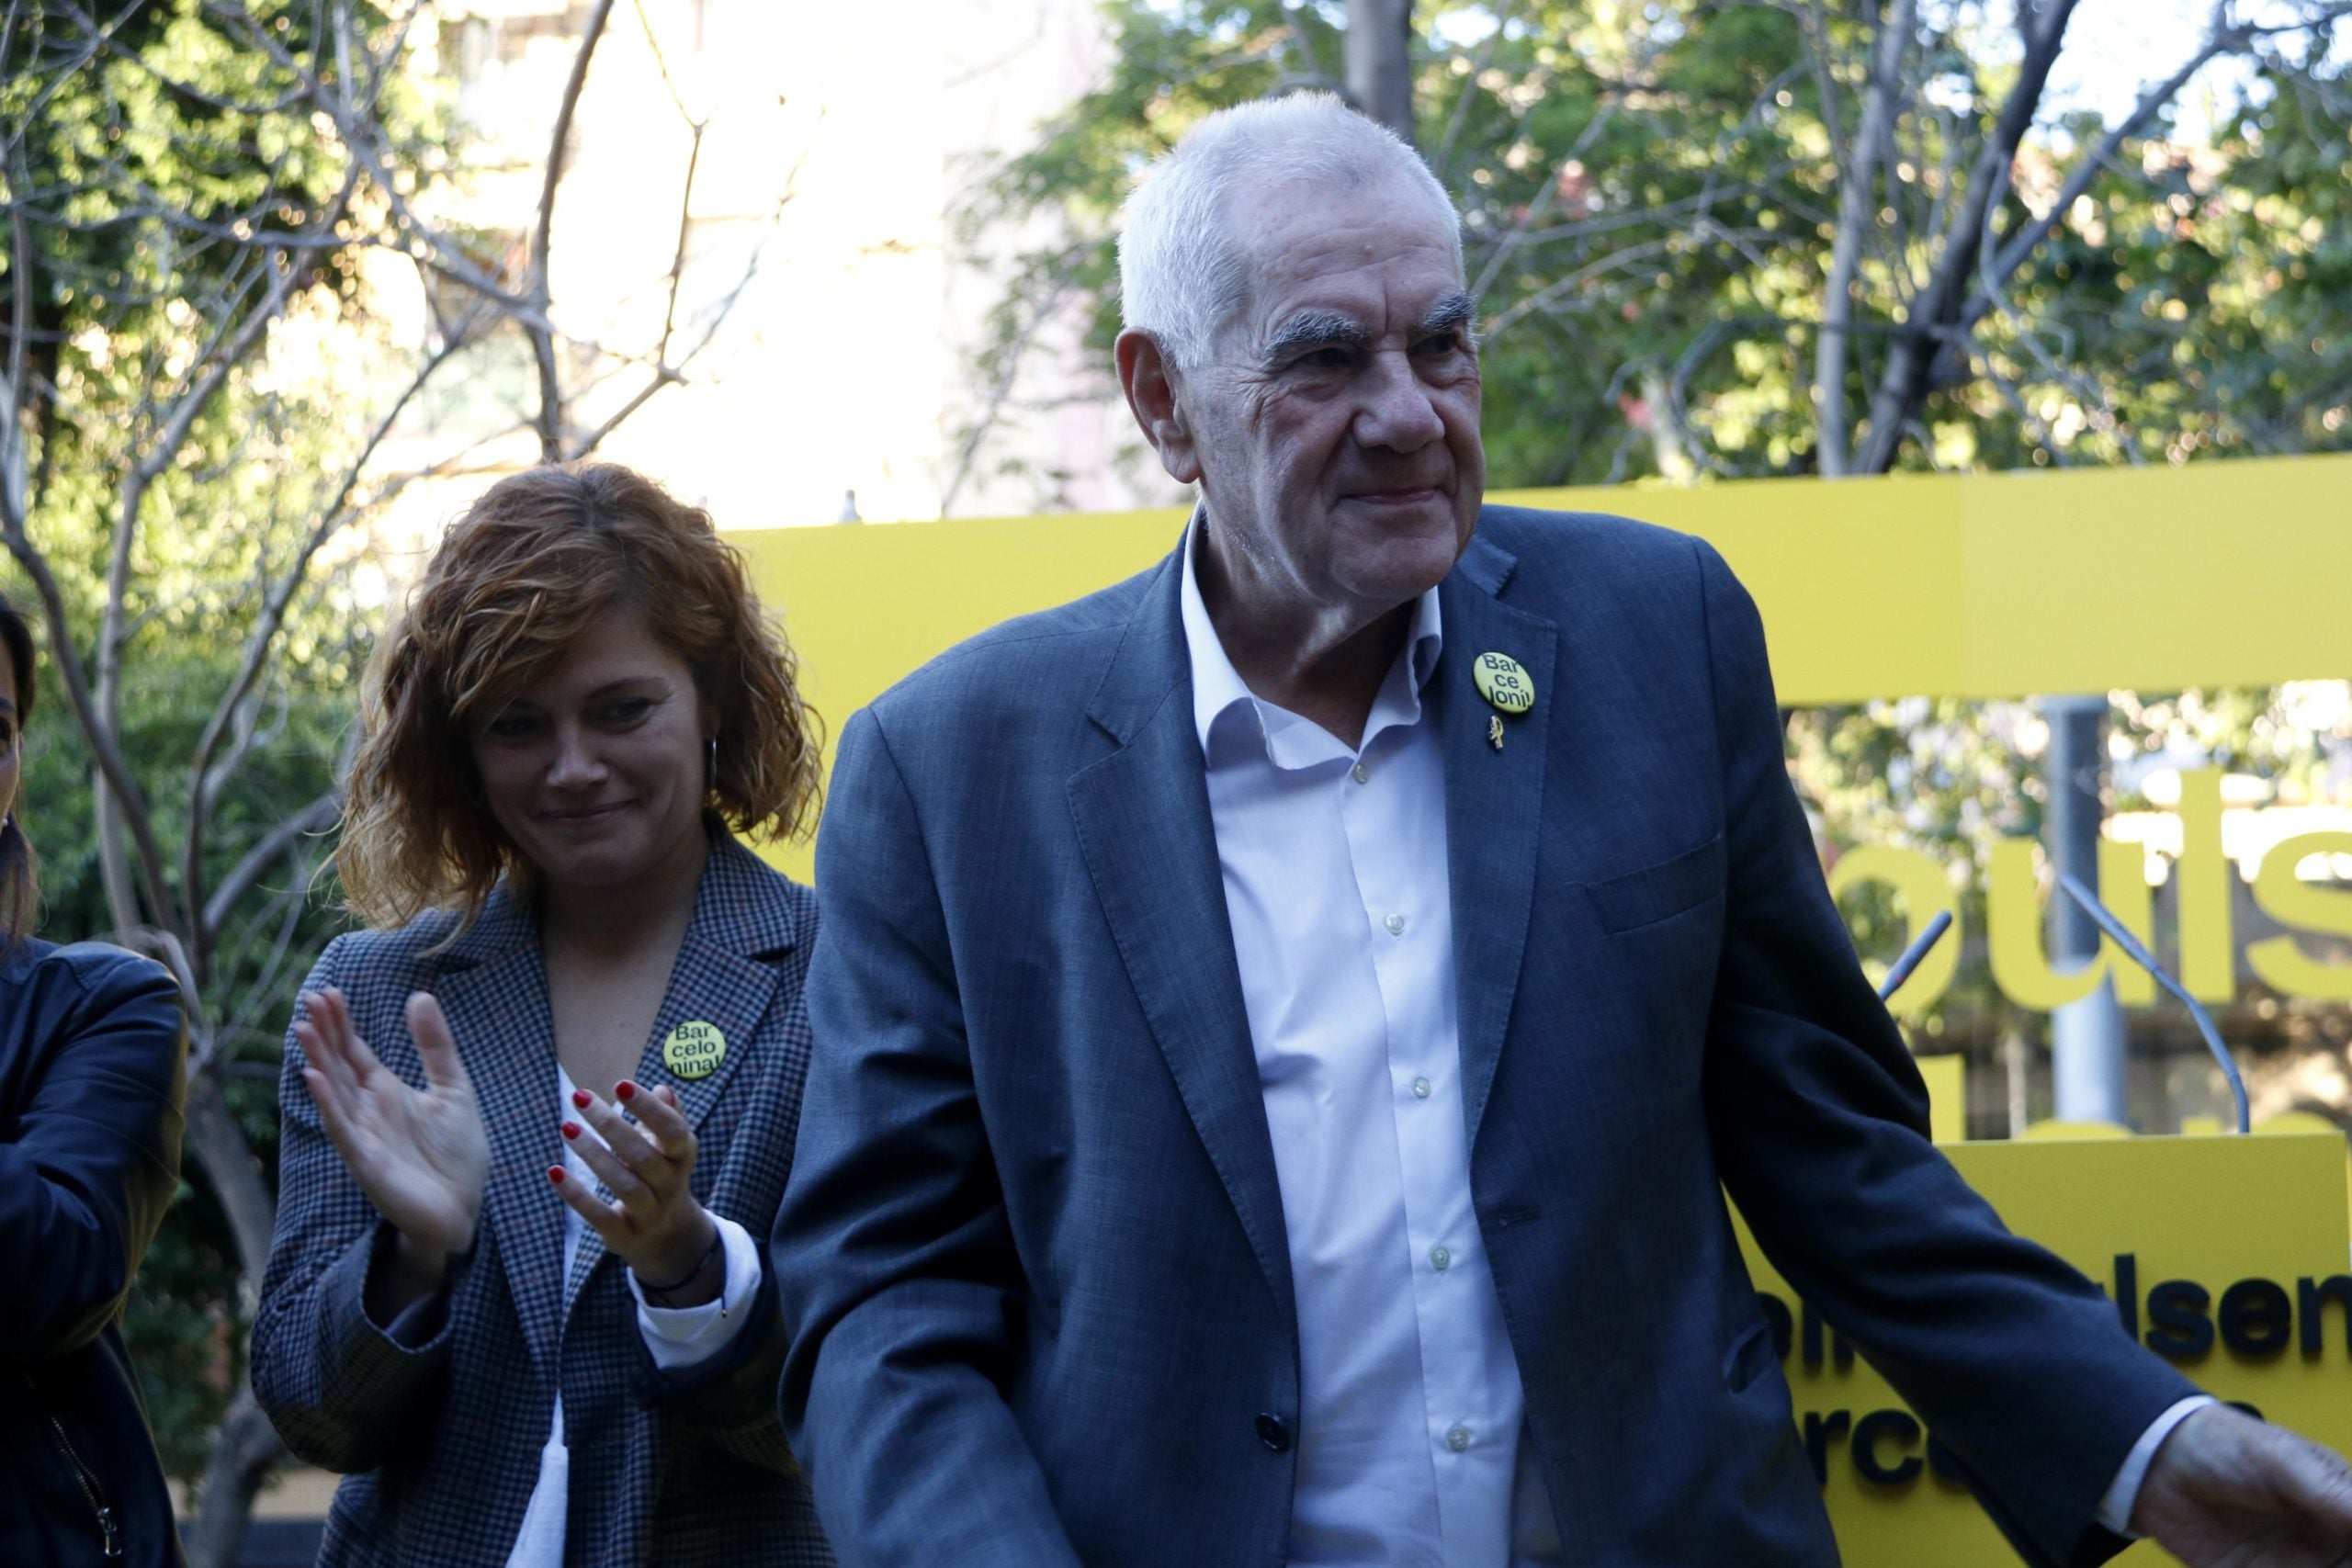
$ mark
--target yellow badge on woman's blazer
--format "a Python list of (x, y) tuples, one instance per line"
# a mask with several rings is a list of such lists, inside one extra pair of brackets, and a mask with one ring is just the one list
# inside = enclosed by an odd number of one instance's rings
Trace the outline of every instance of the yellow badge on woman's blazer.
[(699, 1079), (709, 1076), (723, 1062), (727, 1048), (723, 1033), (716, 1024), (702, 1021), (688, 1021), (672, 1030), (662, 1043), (662, 1061), (673, 1075), (684, 1079)]

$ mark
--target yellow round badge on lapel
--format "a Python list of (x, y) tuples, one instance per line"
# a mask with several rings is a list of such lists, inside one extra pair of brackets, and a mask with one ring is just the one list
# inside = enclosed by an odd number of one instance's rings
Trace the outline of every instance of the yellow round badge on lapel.
[(662, 1059), (666, 1067), (681, 1079), (699, 1079), (709, 1076), (723, 1062), (727, 1048), (723, 1033), (717, 1025), (704, 1021), (688, 1021), (672, 1030), (662, 1043)]
[(1479, 654), (1474, 663), (1474, 681), (1481, 695), (1501, 713), (1514, 716), (1523, 714), (1533, 706), (1537, 695), (1531, 678), (1518, 662), (1503, 654), (1490, 652)]

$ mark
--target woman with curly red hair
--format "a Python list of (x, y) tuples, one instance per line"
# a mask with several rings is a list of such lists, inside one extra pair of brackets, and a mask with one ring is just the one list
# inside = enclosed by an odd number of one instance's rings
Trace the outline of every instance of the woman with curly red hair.
[(283, 1080), (280, 1213), (252, 1350), (254, 1392), (298, 1455), (346, 1474), (331, 1510), (322, 1562), (829, 1564), (808, 1494), (779, 1432), (774, 1399), (783, 1337), (761, 1244), (787, 1174), (809, 1041), (801, 987), (817, 921), (813, 895), (763, 865), (732, 836), (800, 831), (816, 806), (819, 746), (789, 653), (707, 516), (625, 468), (536, 468), (496, 484), (452, 527), (370, 663), (338, 865), (350, 903), (372, 929), (338, 939), (319, 960), (291, 1028)]

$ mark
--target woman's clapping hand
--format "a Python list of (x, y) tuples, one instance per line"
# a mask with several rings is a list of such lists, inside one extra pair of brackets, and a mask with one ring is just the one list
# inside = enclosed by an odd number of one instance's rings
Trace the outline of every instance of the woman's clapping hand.
[(345, 995), (331, 987), (303, 996), (304, 1013), (293, 1027), (307, 1059), (302, 1074), (328, 1138), (368, 1200), (419, 1258), (433, 1268), (471, 1249), (480, 1217), (489, 1161), (489, 1147), (475, 1093), (438, 1002), (426, 992), (409, 997), (405, 1015), (427, 1082), (420, 1091), (386, 1067), (356, 1031)]

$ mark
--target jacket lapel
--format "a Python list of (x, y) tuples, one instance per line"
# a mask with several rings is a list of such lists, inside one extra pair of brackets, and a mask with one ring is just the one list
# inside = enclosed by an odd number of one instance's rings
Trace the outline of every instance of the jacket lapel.
[[(648, 1090), (666, 1084), (678, 1095), (684, 1115), (698, 1131), (730, 1080), (750, 1055), (779, 981), (779, 969), (762, 960), (794, 948), (800, 939), (781, 880), (725, 832), (717, 832), (696, 897), (695, 910), (672, 971), (659, 1013), (634, 1078)], [(664, 1060), (663, 1044), (672, 1032), (688, 1021), (712, 1024), (724, 1041), (725, 1052), (713, 1070), (697, 1078), (672, 1072)], [(581, 1290), (608, 1255), (599, 1235), (584, 1227), (565, 1281), (560, 1309), (566, 1320)], [(599, 1182), (598, 1192), (609, 1201), (611, 1194)]]
[(561, 1209), (543, 1173), (561, 1158), (557, 1100), (558, 1077), (551, 1016), (532, 914), (501, 885), (471, 930), (445, 953), (435, 990), (477, 1093), (491, 1153), (483, 1216), (496, 1244), (536, 1372), (548, 1387), (558, 1383), (560, 1328)]
[[(1474, 1147), (1510, 1016), (1531, 920), (1537, 857), (1533, 840), (1543, 818), (1549, 721), (1559, 696), (1555, 682), (1558, 631), (1552, 622), (1503, 604), (1498, 596), (1515, 566), (1514, 557), (1474, 535), (1470, 547), (1440, 589), (1444, 649), (1425, 697), (1435, 713), (1445, 757), (1445, 812), (1458, 997), (1458, 1025), (1468, 1134)], [(1474, 684), (1474, 661), (1488, 652), (1508, 655), (1525, 669), (1536, 691), (1535, 705), (1519, 717), (1503, 717), (1503, 748), (1498, 752), (1490, 742), (1490, 722), (1498, 716)]]
[(1190, 670), (1180, 610), (1181, 559), (1171, 555), (1150, 582), (1088, 713), (1120, 748), (1071, 777), (1069, 795), (1089, 874), (1132, 985), (1192, 1120), (1238, 1217), (1282, 1312), (1295, 1314), (1289, 1253), (1272, 1143), (1233, 946), (1206, 788), (1205, 767), (1192, 714)]

